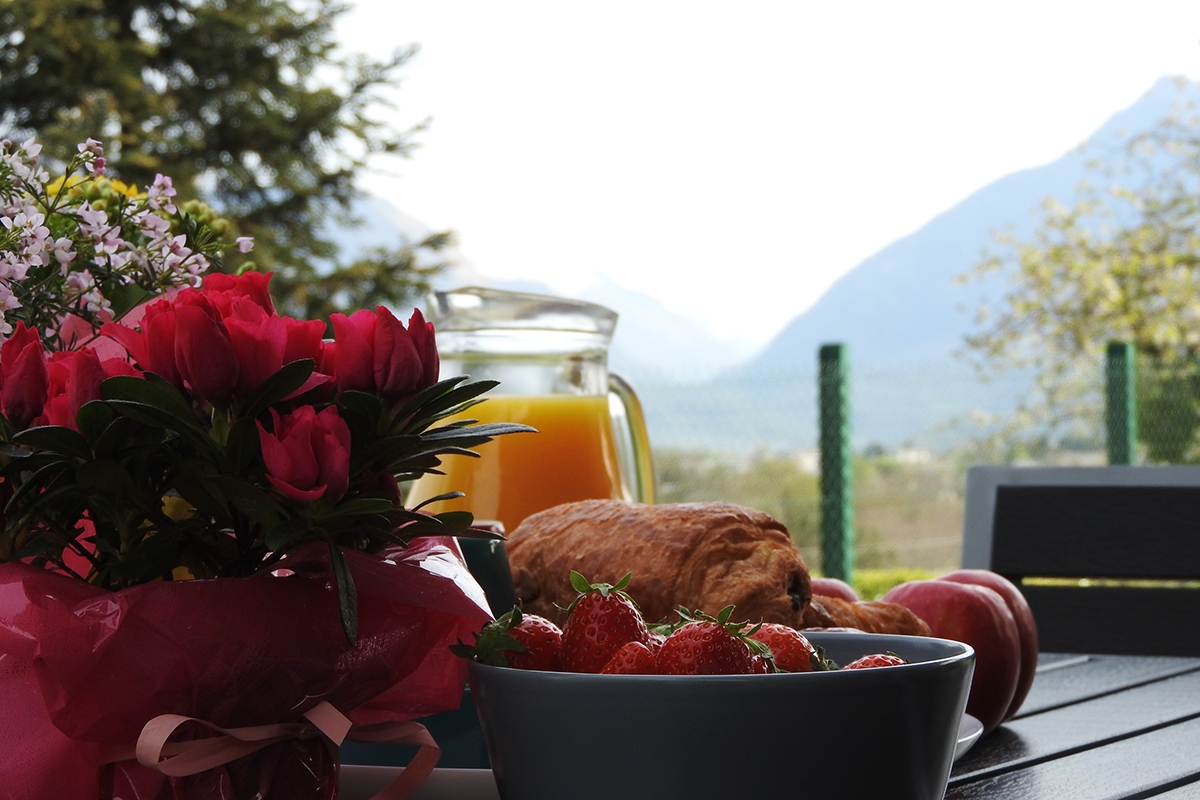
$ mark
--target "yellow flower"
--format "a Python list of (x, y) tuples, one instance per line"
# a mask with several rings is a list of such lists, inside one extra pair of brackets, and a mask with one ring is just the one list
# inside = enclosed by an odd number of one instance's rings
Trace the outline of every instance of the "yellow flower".
[(67, 187), (73, 187), (85, 180), (84, 176), (78, 175), (73, 175), (69, 176), (59, 176), (52, 182), (46, 186), (46, 193), (51, 196), (56, 195), (62, 188), (65, 180)]
[(120, 194), (123, 194), (130, 199), (136, 199), (139, 194), (136, 185), (127, 185), (119, 180), (111, 180), (111, 186), (113, 191)]

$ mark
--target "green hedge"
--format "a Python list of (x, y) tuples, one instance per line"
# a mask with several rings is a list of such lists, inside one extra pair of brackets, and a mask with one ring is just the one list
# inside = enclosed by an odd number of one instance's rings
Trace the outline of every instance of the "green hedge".
[(853, 585), (856, 591), (862, 599), (869, 600), (878, 599), (891, 588), (906, 581), (931, 579), (940, 574), (932, 571), (912, 568), (881, 568), (877, 569), (857, 569), (854, 574)]

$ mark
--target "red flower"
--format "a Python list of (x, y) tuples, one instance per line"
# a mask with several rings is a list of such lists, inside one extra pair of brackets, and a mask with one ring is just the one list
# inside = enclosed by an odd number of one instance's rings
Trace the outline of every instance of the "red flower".
[(90, 347), (79, 350), (62, 351), (52, 354), (47, 363), (49, 382), (47, 400), (37, 424), (66, 426), (78, 431), (76, 419), (80, 408), (88, 402), (101, 399), (100, 383), (104, 380), (115, 375), (127, 375), (142, 377), (140, 373), (124, 359), (114, 358), (101, 361), (97, 353)]
[(264, 273), (249, 271), (238, 275), (215, 273), (207, 275), (203, 280), (201, 291), (221, 312), (222, 316), (229, 316), (229, 307), (234, 298), (244, 298), (249, 299), (269, 314), (275, 315), (275, 308), (269, 290), (269, 283), (272, 273)]
[(283, 318), (268, 313), (261, 307), (247, 298), (234, 298), (223, 321), (239, 367), (236, 390), (240, 396), (247, 396), (283, 366), (288, 342), (288, 330)]
[(344, 494), (349, 484), (350, 430), (332, 405), (318, 413), (312, 406), (304, 405), (282, 418), (273, 408), (274, 432), (268, 432), (261, 423), (257, 423), (261, 448), (269, 482), (284, 496), (299, 501), (312, 501), (321, 497), (334, 502)]
[(407, 328), (386, 307), (380, 306), (373, 312), (362, 309), (349, 317), (341, 314), (331, 314), (336, 344), (333, 354), (337, 384), (340, 391), (353, 390), (375, 392), (387, 399), (394, 400), (406, 398), (436, 382), (439, 365), (432, 324), (425, 321), (419, 310), (414, 311)]
[(284, 321), (287, 333), (287, 344), (284, 355), (284, 363), (290, 363), (297, 360), (311, 358), (316, 362), (318, 371), (320, 371), (326, 326), (325, 322), (318, 320), (299, 320), (288, 317), (280, 317)]
[(45, 352), (38, 332), (25, 327), (24, 322), (18, 322), (16, 330), (0, 347), (0, 373), (2, 380), (0, 387), (0, 409), (16, 430), (24, 429), (42, 412), (47, 396), (49, 382)]
[(201, 296), (184, 291), (179, 295), (174, 313), (175, 319), (175, 363), (181, 378), (195, 397), (219, 407), (227, 406), (238, 381), (239, 363), (228, 333), (213, 307)]
[(439, 377), (440, 361), (435, 339), (434, 323), (425, 321), (419, 309), (415, 309), (409, 320), (407, 329), (423, 366), (422, 383), (422, 388), (434, 385)]
[(138, 331), (121, 324), (105, 324), (100, 331), (124, 346), (141, 369), (157, 374), (178, 387), (187, 389), (198, 399), (221, 407), (228, 403), (238, 382), (239, 362), (219, 311), (203, 293), (189, 289), (179, 293), (173, 301), (161, 300), (147, 305)]
[(175, 352), (176, 324), (174, 303), (165, 299), (146, 304), (140, 322), (140, 331), (119, 323), (107, 323), (102, 326), (101, 333), (123, 346), (138, 365), (145, 371), (153, 373), (181, 389), (183, 384), (176, 362)]

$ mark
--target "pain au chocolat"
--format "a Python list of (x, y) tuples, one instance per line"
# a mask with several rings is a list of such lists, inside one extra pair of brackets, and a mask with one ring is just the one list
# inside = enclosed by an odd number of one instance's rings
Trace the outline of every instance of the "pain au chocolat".
[(647, 505), (615, 500), (589, 500), (560, 505), (526, 518), (511, 535), (506, 544), (517, 598), (524, 610), (563, 623), (563, 611), (577, 595), (569, 581), (569, 571), (577, 571), (590, 581), (616, 583), (626, 572), (633, 575), (626, 592), (637, 602), (648, 622), (674, 618), (672, 612), (679, 606), (714, 614), (733, 603), (737, 619), (774, 621), (797, 626), (812, 595), (809, 572), (783, 525), (763, 512), (723, 502)]
[(626, 591), (638, 603), (647, 621), (671, 620), (678, 606), (714, 615), (732, 603), (736, 620), (775, 622), (795, 627), (851, 627), (876, 632), (921, 632), (922, 623), (898, 605), (871, 603), (841, 605), (820, 599), (820, 608), (813, 608), (810, 573), (784, 525), (764, 512), (734, 504), (715, 502), (647, 505), (615, 500), (591, 500), (564, 504), (530, 516), (512, 533), (506, 544), (516, 595), (524, 610), (563, 623), (564, 611), (577, 594), (568, 581), (572, 569), (593, 582), (615, 583), (629, 572), (633, 577)]

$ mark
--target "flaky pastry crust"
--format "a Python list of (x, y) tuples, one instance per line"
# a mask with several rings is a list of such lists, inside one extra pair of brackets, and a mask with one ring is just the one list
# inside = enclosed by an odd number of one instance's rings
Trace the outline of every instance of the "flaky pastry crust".
[(517, 597), (524, 610), (563, 623), (564, 610), (577, 595), (568, 580), (573, 569), (591, 581), (615, 583), (626, 573), (633, 573), (628, 590), (649, 622), (675, 618), (672, 612), (680, 606), (714, 615), (727, 605), (734, 604), (736, 620), (779, 622), (798, 628), (811, 596), (810, 573), (784, 526), (764, 512), (737, 505), (717, 502), (648, 505), (608, 500), (592, 500), (561, 505), (526, 518), (506, 542)]

